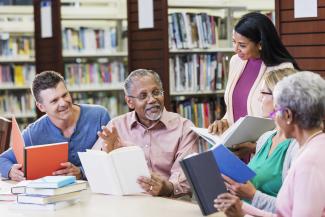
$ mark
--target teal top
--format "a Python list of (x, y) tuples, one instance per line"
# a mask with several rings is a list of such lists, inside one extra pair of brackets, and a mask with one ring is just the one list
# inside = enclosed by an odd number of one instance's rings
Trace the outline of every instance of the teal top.
[(260, 191), (266, 194), (276, 197), (278, 192), (282, 185), (282, 177), (283, 165), (287, 150), (292, 140), (287, 139), (282, 142), (274, 149), (272, 153), (268, 157), (268, 154), (272, 145), (272, 139), (277, 133), (273, 133), (267, 140), (260, 150), (251, 160), (248, 165), (256, 174), (256, 175), (251, 181), (255, 188)]

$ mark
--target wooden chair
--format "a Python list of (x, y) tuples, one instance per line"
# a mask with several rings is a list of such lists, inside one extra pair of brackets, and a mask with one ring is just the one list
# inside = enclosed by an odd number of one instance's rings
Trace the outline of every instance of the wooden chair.
[(11, 126), (11, 121), (5, 118), (1, 117), (0, 118), (0, 153), (1, 153), (5, 151), (9, 148), (10, 144)]

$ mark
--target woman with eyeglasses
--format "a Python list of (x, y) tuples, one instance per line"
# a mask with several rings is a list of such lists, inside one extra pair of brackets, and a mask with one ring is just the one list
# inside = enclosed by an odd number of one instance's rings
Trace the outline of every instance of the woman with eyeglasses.
[[(248, 115), (257, 116), (262, 116), (262, 112), (258, 100), (259, 91), (263, 82), (264, 75), (269, 71), (285, 68), (292, 68), (299, 69), (297, 63), (284, 46), (279, 37), (272, 21), (266, 16), (260, 13), (253, 12), (245, 15), (238, 21), (234, 28), (232, 41), (234, 50), (236, 54), (232, 57), (230, 61), (228, 79), (224, 97), (226, 105), (226, 114), (221, 120), (217, 120), (209, 126), (209, 132), (217, 134), (221, 134), (231, 125), (241, 117)], [(250, 152), (255, 149), (255, 143), (247, 143), (237, 147), (242, 158), (245, 156), (246, 161), (248, 161)]]
[(219, 195), (215, 202), (215, 207), (222, 212), (223, 210), (228, 217), (251, 215), (256, 216), (315, 217), (325, 216), (325, 148), (325, 135), (322, 122), (325, 115), (325, 80), (317, 74), (310, 72), (300, 72), (293, 75), (286, 77), (277, 84), (273, 92), (274, 102), (274, 110), (273, 115), (278, 127), (283, 133), (286, 138), (293, 138), (299, 143), (299, 149), (294, 161), (285, 179), (276, 199), (276, 214), (272, 214), (261, 210), (244, 203), (235, 195), (228, 193)]
[[(251, 160), (248, 165), (257, 175), (249, 182), (245, 184), (237, 183), (228, 177), (224, 176), (228, 190), (231, 193), (250, 203), (257, 208), (272, 212), (275, 212), (275, 199), (281, 186), (287, 172), (290, 167), (293, 157), (297, 151), (298, 146), (294, 140), (285, 138), (283, 131), (277, 126), (275, 130), (264, 133), (257, 141), (256, 152), (255, 156)], [(275, 113), (273, 105), (273, 91), (276, 84), (285, 77), (295, 73), (295, 69), (287, 68), (268, 72), (265, 76), (260, 92), (259, 100), (261, 104), (262, 112), (264, 117), (273, 117)]]

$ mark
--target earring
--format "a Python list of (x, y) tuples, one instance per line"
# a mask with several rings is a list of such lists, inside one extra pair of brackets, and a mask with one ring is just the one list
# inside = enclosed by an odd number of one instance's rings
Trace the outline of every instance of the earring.
[(286, 122), (288, 126), (289, 125), (292, 123), (289, 121)]

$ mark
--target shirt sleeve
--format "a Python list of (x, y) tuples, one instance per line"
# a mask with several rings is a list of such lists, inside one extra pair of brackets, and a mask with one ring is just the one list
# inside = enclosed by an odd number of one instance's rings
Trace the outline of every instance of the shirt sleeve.
[(0, 157), (0, 170), (1, 176), (5, 178), (9, 178), (9, 173), (11, 169), (12, 165), (17, 163), (15, 156), (11, 148), (1, 154)]
[(322, 216), (324, 208), (325, 194), (325, 179), (324, 170), (318, 166), (317, 166), (308, 162), (296, 170), (293, 186), (293, 198), (292, 205), (293, 203), (292, 212), (292, 216), (298, 217), (311, 216)]
[(171, 169), (171, 175), (169, 179), (169, 181), (173, 184), (174, 190), (174, 196), (181, 195), (185, 194), (190, 192), (190, 187), (183, 172), (179, 163), (184, 157), (192, 153), (198, 152), (198, 136), (189, 128), (193, 126), (195, 126), (188, 120), (187, 119), (184, 123), (183, 130), (183, 134), (180, 139), (179, 146), (174, 163)]
[(256, 190), (256, 192), (253, 198), (252, 202), (252, 206), (256, 207), (257, 208), (268, 212), (275, 213), (276, 208), (275, 204), (276, 202), (276, 198), (267, 194), (263, 193), (260, 191)]
[(276, 217), (276, 215), (272, 213), (264, 211), (265, 210), (261, 210), (251, 205), (244, 202), (243, 201), (242, 208), (246, 215), (244, 216), (246, 217), (251, 216), (268, 217)]

